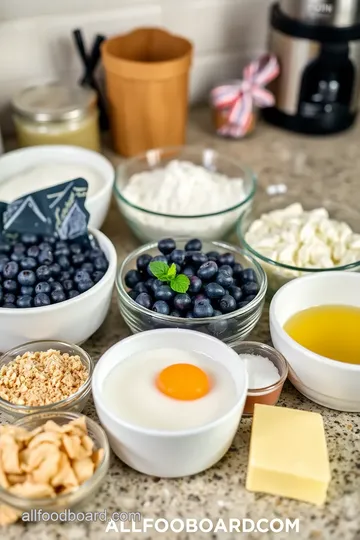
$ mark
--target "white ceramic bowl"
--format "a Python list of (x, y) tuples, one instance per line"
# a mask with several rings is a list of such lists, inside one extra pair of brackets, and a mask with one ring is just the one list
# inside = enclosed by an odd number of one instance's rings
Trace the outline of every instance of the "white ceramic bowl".
[(57, 304), (42, 307), (9, 309), (0, 307), (0, 349), (2, 353), (29, 341), (48, 340), (58, 340), (79, 345), (85, 341), (101, 326), (108, 312), (116, 273), (117, 259), (115, 248), (109, 239), (99, 231), (89, 230), (97, 239), (109, 262), (108, 270), (102, 279), (90, 289), (76, 297)]
[(271, 337), (275, 348), (283, 354), (289, 365), (289, 379), (300, 392), (311, 400), (319, 404), (336, 410), (352, 412), (360, 412), (360, 365), (349, 364), (328, 359), (312, 352), (295, 342), (284, 330), (283, 326), (290, 317), (301, 310), (320, 305), (332, 305), (336, 304), (360, 307), (360, 274), (344, 271), (330, 271), (295, 279), (283, 286), (273, 297), (270, 307), (270, 327)]
[[(108, 159), (96, 152), (79, 147), (67, 145), (46, 145), (42, 146), (36, 146), (15, 150), (7, 153), (0, 157), (0, 184), (6, 181), (11, 177), (17, 174), (25, 172), (27, 169), (35, 167), (44, 163), (48, 164), (52, 161), (58, 163), (84, 165), (94, 170), (102, 179), (102, 187), (86, 200), (86, 207), (90, 214), (89, 226), (96, 229), (100, 229), (105, 219), (110, 204), (115, 174), (114, 168)], [(34, 186), (29, 186), (27, 193), (34, 190)]]
[[(98, 362), (94, 372), (92, 384), (94, 401), (99, 418), (107, 434), (113, 450), (122, 461), (139, 472), (159, 477), (180, 477), (196, 474), (212, 466), (222, 458), (229, 448), (237, 430), (242, 414), (247, 393), (248, 379), (245, 364), (231, 348), (215, 338), (198, 332), (180, 329), (159, 329), (136, 334), (116, 344), (105, 353)], [(235, 405), (221, 417), (212, 422), (197, 428), (179, 431), (167, 431), (141, 428), (124, 421), (115, 414), (104, 404), (103, 389), (105, 379), (116, 365), (132, 355), (145, 350), (167, 347), (199, 352), (207, 355), (227, 368), (235, 382), (237, 394)]]

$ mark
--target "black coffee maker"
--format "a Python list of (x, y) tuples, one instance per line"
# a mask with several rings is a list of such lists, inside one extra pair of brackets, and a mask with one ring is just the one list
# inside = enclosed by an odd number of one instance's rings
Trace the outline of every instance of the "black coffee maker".
[(294, 131), (312, 134), (328, 134), (341, 131), (351, 126), (355, 119), (357, 111), (360, 86), (360, 0), (334, 0), (330, 2), (323, 2), (319, 0), (282, 0), (271, 7), (270, 51), (276, 55), (279, 61), (281, 70), (280, 75), (274, 82), (271, 88), (275, 95), (276, 103), (274, 107), (263, 111), (265, 119), (272, 123)]

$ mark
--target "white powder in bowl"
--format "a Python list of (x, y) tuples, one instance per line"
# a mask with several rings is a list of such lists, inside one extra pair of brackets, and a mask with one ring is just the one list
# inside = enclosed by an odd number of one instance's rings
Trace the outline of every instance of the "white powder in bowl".
[[(154, 212), (176, 216), (195, 216), (220, 212), (241, 203), (246, 197), (243, 178), (232, 178), (186, 161), (173, 160), (164, 167), (142, 172), (132, 176), (122, 192), (123, 197), (131, 203), (143, 208)], [(180, 218), (156, 216), (139, 211), (120, 202), (121, 209), (136, 230), (137, 234), (145, 240), (158, 239), (166, 236), (193, 235), (200, 236), (204, 239), (217, 239), (222, 237), (234, 224), (244, 209), (243, 207), (218, 216), (199, 218)]]
[(99, 173), (92, 168), (82, 164), (76, 163), (70, 163), (64, 164), (63, 163), (43, 163), (33, 167), (24, 170), (9, 178), (0, 184), (0, 201), (10, 202), (29, 193), (47, 188), (78, 178), (84, 178), (88, 183), (88, 192), (87, 196), (90, 197), (96, 193), (102, 186), (102, 179)]

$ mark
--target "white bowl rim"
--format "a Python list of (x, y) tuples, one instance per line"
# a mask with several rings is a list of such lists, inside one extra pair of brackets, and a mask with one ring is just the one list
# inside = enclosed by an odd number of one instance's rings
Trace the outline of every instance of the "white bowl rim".
[[(116, 423), (132, 431), (143, 435), (157, 437), (168, 437), (173, 438), (191, 436), (189, 435), (199, 434), (214, 428), (221, 424), (237, 410), (242, 400), (245, 402), (248, 389), (248, 376), (245, 364), (243, 362), (244, 372), (244, 389), (242, 393), (240, 392), (235, 404), (220, 417), (203, 425), (197, 427), (175, 431), (163, 430), (148, 428), (144, 428), (123, 420), (118, 417), (105, 406), (101, 398), (102, 392), (98, 379), (97, 374), (100, 369), (100, 362), (116, 348), (120, 346), (124, 343), (138, 339), (144, 339), (146, 342), (146, 336), (150, 333), (160, 335), (164, 335), (176, 333), (185, 334), (195, 334), (199, 339), (214, 342), (219, 342), (224, 349), (224, 354), (229, 354), (238, 362), (242, 363), (236, 352), (230, 347), (220, 340), (212, 336), (197, 331), (177, 328), (160, 329), (149, 330), (132, 335), (116, 343), (105, 352), (100, 358), (96, 364), (93, 374), (92, 381), (92, 389), (95, 406), (100, 408)], [(228, 370), (230, 376), (234, 379), (232, 373)]]
[(8, 159), (16, 158), (20, 159), (20, 155), (27, 153), (37, 154), (50, 154), (58, 151), (60, 156), (66, 154), (76, 157), (75, 153), (80, 153), (86, 156), (86, 155), (98, 161), (103, 167), (108, 169), (108, 174), (103, 176), (103, 185), (92, 196), (87, 197), (87, 201), (91, 201), (93, 202), (102, 197), (109, 189), (112, 190), (115, 180), (115, 169), (109, 159), (108, 159), (103, 155), (95, 151), (85, 148), (73, 145), (42, 145), (40, 146), (34, 146), (14, 149), (0, 156), (0, 165), (3, 160)]
[[(356, 272), (340, 271), (323, 272), (306, 276), (302, 276), (289, 281), (285, 284), (276, 292), (271, 301), (269, 309), (269, 323), (272, 324), (277, 332), (286, 343), (290, 347), (296, 350), (300, 353), (305, 354), (311, 359), (320, 363), (326, 366), (330, 366), (349, 371), (360, 372), (360, 364), (352, 364), (331, 359), (313, 352), (298, 343), (290, 337), (280, 324), (276, 316), (277, 303), (282, 295), (287, 294), (291, 296), (290, 291), (293, 286), (299, 286), (299, 280), (305, 281), (324, 279), (337, 277), (337, 278), (360, 280), (360, 274)], [(291, 362), (287, 359), (287, 360), (291, 367)]]
[(101, 248), (105, 246), (110, 255), (108, 258), (109, 267), (103, 277), (90, 289), (73, 298), (58, 303), (45, 306), (26, 308), (6, 308), (0, 307), (0, 314), (6, 314), (7, 317), (13, 317), (17, 314), (28, 314), (49, 313), (61, 307), (73, 306), (77, 303), (97, 293), (104, 283), (108, 280), (112, 273), (116, 273), (117, 263), (117, 256), (115, 248), (110, 239), (103, 233), (100, 230), (89, 228), (89, 232), (93, 234), (98, 241)]

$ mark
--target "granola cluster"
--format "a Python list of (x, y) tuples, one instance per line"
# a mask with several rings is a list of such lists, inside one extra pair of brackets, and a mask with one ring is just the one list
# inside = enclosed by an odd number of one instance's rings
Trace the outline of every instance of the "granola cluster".
[[(61, 426), (52, 421), (48, 421), (43, 425), (31, 431), (12, 425), (0, 426), (0, 486), (13, 494), (32, 499), (39, 498), (53, 498), (60, 494), (68, 493), (76, 489), (93, 475), (96, 469), (103, 460), (104, 453), (103, 449), (95, 449), (93, 441), (88, 435), (85, 417), (81, 417)], [(15, 522), (20, 517), (21, 512), (9, 506), (0, 504), (0, 526)]]
[(37, 406), (47, 405), (61, 401), (76, 393), (88, 378), (89, 373), (78, 355), (73, 355), (50, 349), (43, 352), (27, 352), (2, 367), (0, 371), (0, 397), (16, 405)]

